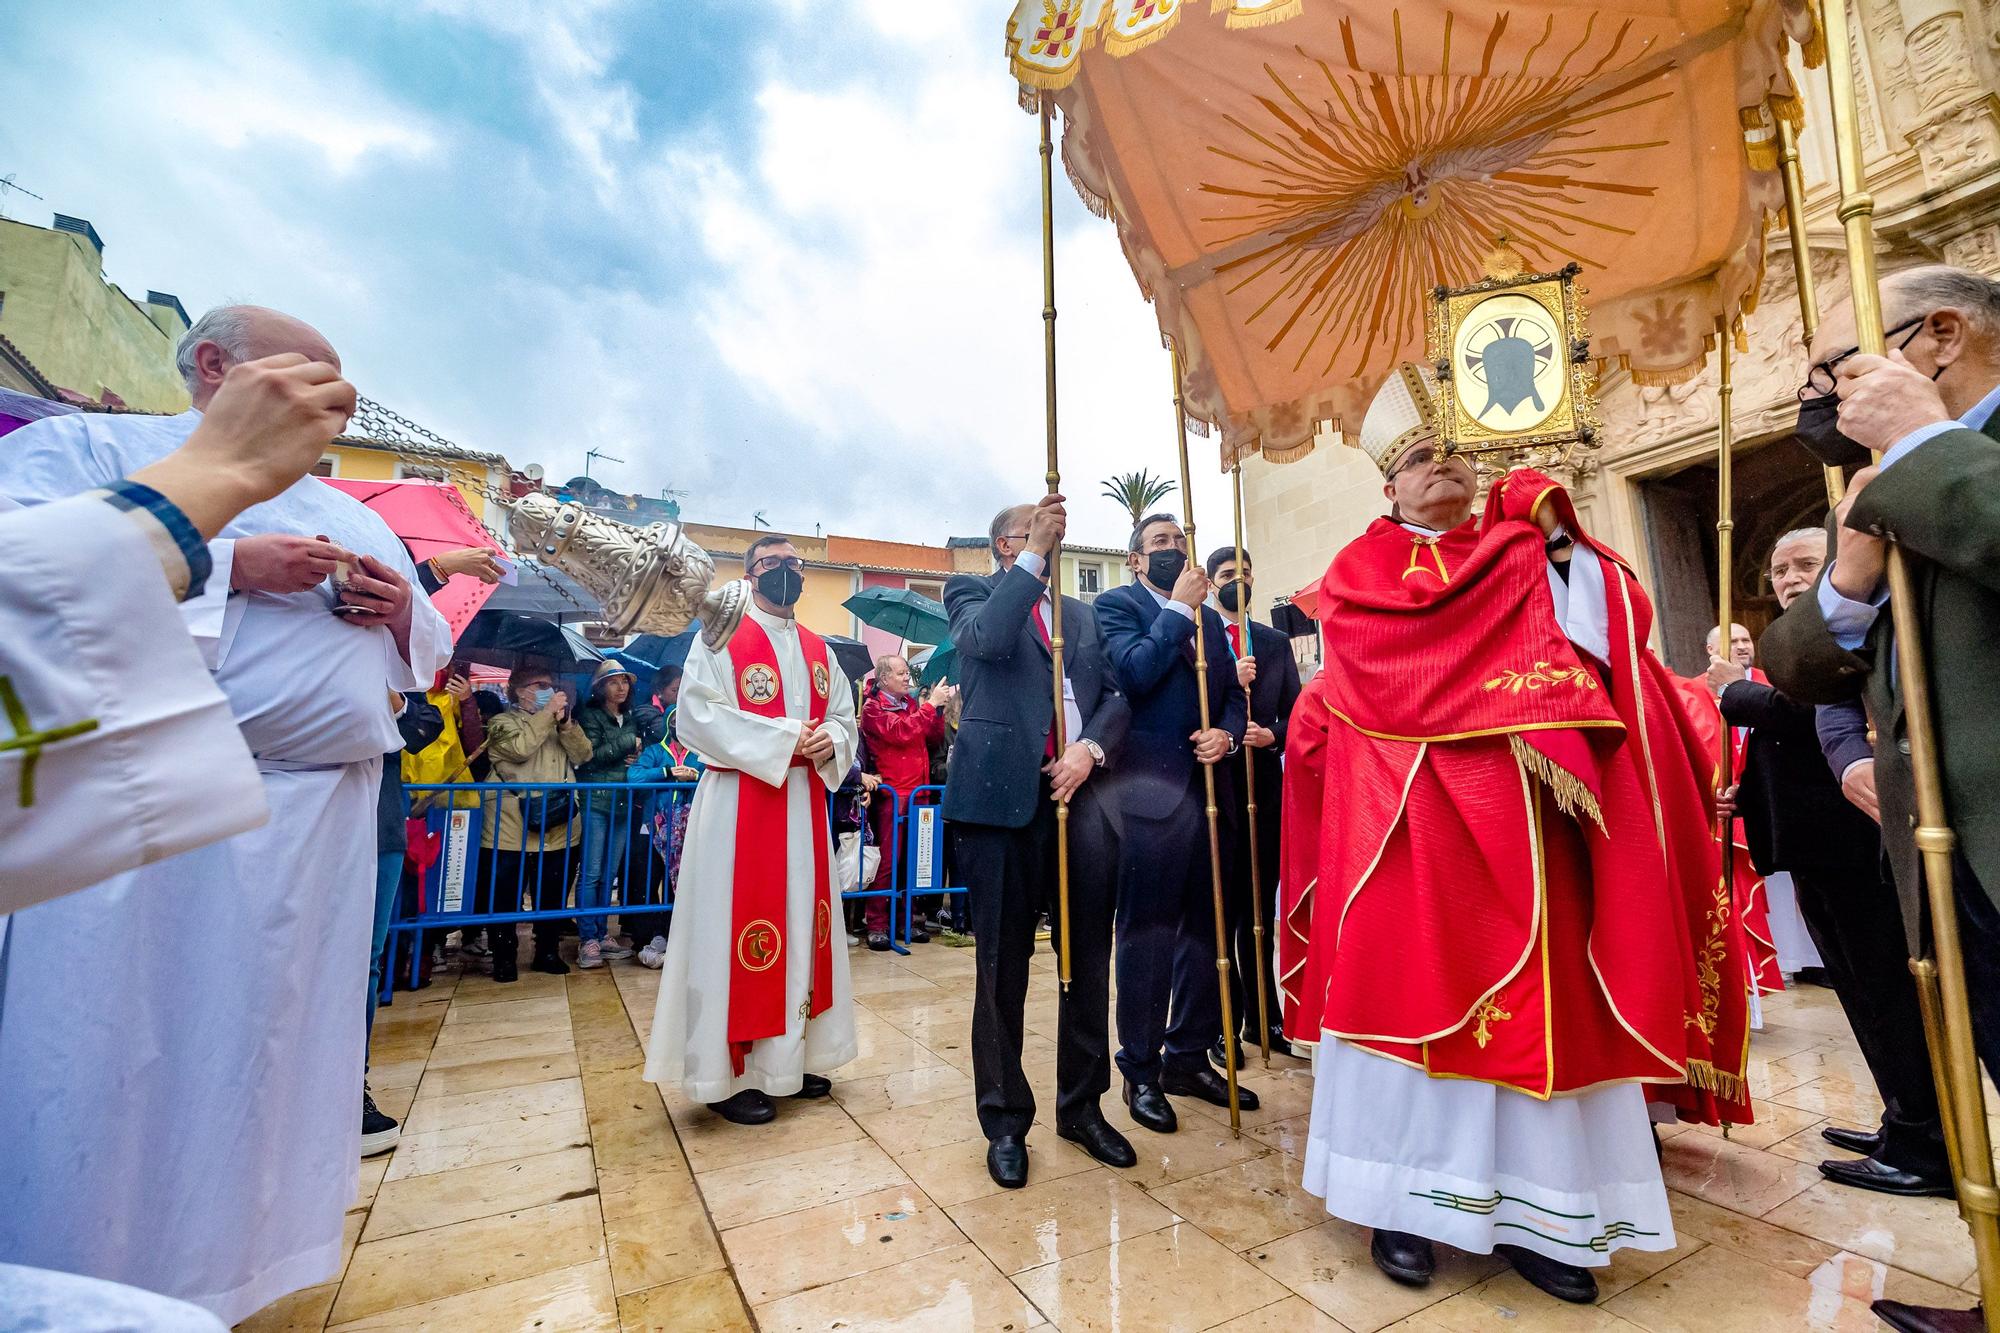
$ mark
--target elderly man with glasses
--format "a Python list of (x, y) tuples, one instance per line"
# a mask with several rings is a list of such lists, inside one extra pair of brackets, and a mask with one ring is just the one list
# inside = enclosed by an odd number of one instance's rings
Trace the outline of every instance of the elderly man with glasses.
[[(1929, 922), (1915, 829), (1910, 747), (1884, 576), (1888, 541), (1896, 542), (1907, 560), (1928, 662), (1948, 818), (1957, 838), (1953, 874), (1976, 1048), (1989, 1073), (2000, 1075), (2000, 806), (1992, 797), (2000, 782), (2000, 543), (2000, 283), (1965, 269), (1925, 265), (1884, 278), (1880, 296), (1891, 331), (1887, 356), (1859, 354), (1851, 308), (1830, 311), (1815, 338), (1813, 370), (1801, 395), (1800, 434), (1821, 453), (1871, 451), (1880, 461), (1857, 472), (1830, 525), (1830, 560), (1811, 596), (1800, 596), (1767, 632), (1762, 644), (1771, 681), (1795, 699), (1831, 705), (1861, 697), (1875, 725), (1875, 782), (1884, 846), (1894, 870), (1910, 949), (1922, 951)], [(1877, 1302), (1876, 1312), (1897, 1329), (1981, 1327), (1972, 1312)]]

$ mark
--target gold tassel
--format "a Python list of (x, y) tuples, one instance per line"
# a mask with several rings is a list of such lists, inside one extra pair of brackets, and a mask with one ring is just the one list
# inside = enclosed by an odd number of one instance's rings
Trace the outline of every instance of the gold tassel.
[(1309, 438), (1299, 444), (1282, 448), (1261, 444), (1254, 450), (1271, 463), (1281, 465), (1294, 463), (1304, 458), (1313, 451), (1315, 445), (1313, 439)]
[(1103, 47), (1110, 55), (1122, 57), (1143, 49), (1167, 35), (1179, 23), (1181, 8), (1176, 8), (1164, 21), (1146, 32), (1134, 37), (1124, 36), (1118, 33), (1115, 18), (1101, 40)]
[(1580, 821), (1586, 817), (1597, 826), (1600, 832), (1608, 835), (1597, 799), (1583, 782), (1533, 747), (1521, 733), (1508, 733), (1509, 744), (1518, 762), (1548, 789), (1563, 812)]
[(1746, 1099), (1745, 1077), (1718, 1069), (1710, 1061), (1695, 1059), (1688, 1060), (1686, 1082), (1691, 1086), (1708, 1090), (1727, 1100), (1739, 1101)]
[(1304, 0), (1282, 0), (1251, 12), (1235, 8), (1235, 0), (1215, 0), (1211, 10), (1227, 9), (1225, 26), (1232, 31), (1275, 25), (1297, 17), (1304, 9)]
[(1795, 94), (1781, 94), (1772, 96), (1769, 100), (1774, 115), (1788, 123), (1796, 131), (1803, 131), (1805, 122), (1805, 112), (1802, 99)]
[(1703, 358), (1685, 366), (1661, 370), (1654, 370), (1631, 367), (1628, 362), (1625, 366), (1632, 384), (1645, 387), (1672, 387), (1687, 383), (1699, 377), (1705, 367), (1705, 354), (1708, 349), (1705, 344)]
[(1100, 219), (1115, 219), (1115, 211), (1110, 200), (1096, 192), (1081, 178), (1065, 152), (1062, 156), (1065, 173), (1087, 210)]

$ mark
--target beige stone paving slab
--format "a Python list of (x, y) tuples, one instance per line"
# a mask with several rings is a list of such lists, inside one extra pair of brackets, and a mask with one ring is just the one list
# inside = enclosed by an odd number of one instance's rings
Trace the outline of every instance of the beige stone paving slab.
[(1107, 1333), (1136, 1328), (1163, 1333), (1202, 1330), (1281, 1300), (1288, 1292), (1272, 1278), (1189, 1223), (1180, 1223), (1020, 1273), (1013, 1280), (1051, 1322), (1068, 1333)]
[(413, 1304), (423, 1304), (559, 1268), (592, 1262), (604, 1258), (604, 1235), (595, 1195), (360, 1244), (350, 1261), (332, 1315), (333, 1322), (347, 1322)]
[(417, 1092), (418, 1098), (441, 1097), (578, 1077), (579, 1068), (574, 1051), (566, 1050), (552, 1055), (519, 1055), (466, 1063), (448, 1068), (435, 1068), (424, 1071)]
[(973, 1246), (966, 1244), (928, 1254), (901, 1264), (821, 1286), (756, 1307), (757, 1324), (764, 1333), (819, 1333), (833, 1329), (869, 1330), (873, 1333), (1020, 1333), (1042, 1322), (1040, 1311)]
[(421, 1134), (479, 1124), (505, 1121), (533, 1115), (583, 1111), (584, 1107), (583, 1086), (580, 1078), (573, 1077), (459, 1094), (424, 1096), (412, 1104), (403, 1125), (404, 1134)]
[(1214, 1326), (1212, 1333), (1349, 1333), (1343, 1326), (1297, 1295), (1288, 1295), (1282, 1300)]
[(324, 1284), (294, 1292), (274, 1302), (235, 1326), (237, 1333), (318, 1333), (325, 1328), (328, 1313), (333, 1305), (338, 1289), (338, 1281)]
[(904, 1171), (874, 1143), (864, 1140), (830, 1147), (816, 1148), (697, 1174), (697, 1181), (716, 1224), (725, 1230), (762, 1219), (880, 1190), (909, 1181)]
[(1952, 1200), (1932, 1198), (1906, 1198), (1853, 1189), (1823, 1181), (1763, 1216), (1772, 1224), (1952, 1286), (1964, 1281), (1975, 1271), (1969, 1236)]
[(564, 1023), (570, 1022), (570, 1000), (566, 990), (548, 994), (518, 998), (505, 998), (485, 1003), (462, 1003), (451, 1006), (442, 1022), (445, 1029), (456, 1031), (469, 1027), (505, 1021), (559, 1020)]
[(591, 1135), (583, 1112), (572, 1110), (466, 1125), (417, 1134), (402, 1134), (385, 1178), (389, 1183), (415, 1176), (554, 1152), (565, 1148), (590, 1147)]
[(1603, 1308), (1651, 1333), (1766, 1333), (1779, 1329), (1810, 1329), (1817, 1333), (1873, 1333), (1881, 1327), (1865, 1303), (1770, 1267), (1724, 1247), (1712, 1245), (1607, 1302)]
[[(992, 1180), (985, 1163), (987, 1144), (982, 1140), (969, 1140), (958, 1143), (902, 1152), (895, 1159), (927, 1196), (944, 1207), (1000, 1191), (1001, 1187)], [(1087, 1153), (1045, 1131), (1028, 1137), (1029, 1182), (1066, 1176), (1093, 1169), (1098, 1165)]]
[(706, 1273), (618, 1298), (620, 1326), (624, 1333), (754, 1333), (755, 1326), (734, 1282), (725, 1270)]
[(391, 1160), (391, 1155), (387, 1153), (363, 1160), (360, 1164), (356, 1200), (350, 1205), (350, 1209), (365, 1209), (371, 1205)]
[(681, 1144), (691, 1167), (698, 1172), (710, 1171), (770, 1157), (864, 1139), (863, 1129), (837, 1103), (826, 1099), (806, 1100), (776, 1099), (777, 1119), (763, 1126), (738, 1126), (703, 1108), (677, 1127)]
[(1111, 1170), (1102, 1167), (1064, 1177), (1029, 1182), (1026, 1188), (1000, 1191), (948, 1208), (951, 1220), (1003, 1273), (1012, 1275), (1175, 1224), (1175, 1214)]
[(1300, 1161), (1276, 1152), (1152, 1190), (1153, 1199), (1182, 1216), (1234, 1250), (1244, 1251), (1320, 1224), (1328, 1219), (1325, 1203), (1302, 1188)]
[(1370, 1231), (1335, 1218), (1314, 1227), (1245, 1252), (1245, 1257), (1293, 1292), (1356, 1333), (1371, 1333), (1484, 1281), (1506, 1268), (1505, 1260), (1463, 1254), (1445, 1247), (1438, 1247), (1436, 1276), (1428, 1287), (1417, 1289), (1401, 1286), (1380, 1273), (1369, 1256)]
[(565, 1028), (518, 1036), (443, 1044), (431, 1054), (428, 1069), (433, 1072), (446, 1070), (466, 1065), (562, 1055), (577, 1057), (577, 1048), (569, 1029)]
[(747, 1301), (758, 1305), (965, 1244), (967, 1239), (950, 1217), (911, 1183), (755, 1222), (723, 1233), (722, 1243)]
[(363, 1236), (370, 1241), (589, 1195), (597, 1190), (597, 1179), (589, 1146), (580, 1145), (546, 1153), (386, 1181), (376, 1195)]
[(607, 1264), (597, 1261), (500, 1282), (450, 1297), (399, 1308), (332, 1327), (328, 1333), (458, 1333), (462, 1330), (545, 1330), (556, 1333), (619, 1333), (618, 1311)]
[(1668, 1187), (1749, 1216), (1762, 1215), (1823, 1179), (1813, 1167), (1703, 1134), (1684, 1133), (1665, 1140), (1661, 1171)]
[(941, 1064), (863, 1079), (835, 1080), (832, 1096), (850, 1115), (901, 1109), (928, 1102), (957, 1099), (969, 1101), (975, 1096), (971, 1077), (949, 1066)]
[(691, 1199), (678, 1199), (650, 1212), (626, 1213), (604, 1224), (614, 1288), (621, 1295), (678, 1281), (702, 1273), (719, 1270), (726, 1266), (722, 1249), (708, 1215)]

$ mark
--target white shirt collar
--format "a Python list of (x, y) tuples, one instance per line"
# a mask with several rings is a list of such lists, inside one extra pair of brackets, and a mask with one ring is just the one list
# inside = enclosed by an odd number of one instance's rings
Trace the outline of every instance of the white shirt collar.
[(1960, 418), (1961, 423), (1970, 429), (1983, 430), (2000, 406), (2000, 386), (1996, 386)]

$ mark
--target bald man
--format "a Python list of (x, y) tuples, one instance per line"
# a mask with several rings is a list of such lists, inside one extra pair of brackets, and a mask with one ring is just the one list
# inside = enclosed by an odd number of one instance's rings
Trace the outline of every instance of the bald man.
[[(0, 1261), (81, 1273), (181, 1297), (233, 1325), (287, 1292), (324, 1282), (339, 1270), (344, 1214), (356, 1191), (363, 1102), (364, 1018), (376, 871), (375, 822), (382, 756), (403, 747), (388, 698), (427, 688), (450, 654), (450, 628), (422, 594), (403, 544), (370, 509), (309, 476), (231, 520), (207, 546), (212, 569), (205, 594), (180, 606), (257, 765), (272, 817), (267, 825), (16, 914), (0, 971), (0, 1117), (11, 1139), (0, 1160)], [(176, 417), (83, 413), (40, 421), (11, 434), (0, 454), (0, 493), (29, 506), (92, 490), (165, 458), (193, 434), (233, 365), (287, 352), (339, 369), (339, 357), (315, 329), (278, 311), (237, 305), (208, 312), (182, 337), (176, 356), (194, 406)], [(136, 817), (134, 810), (104, 809), (104, 821)], [(119, 946), (107, 968), (100, 941)]]

